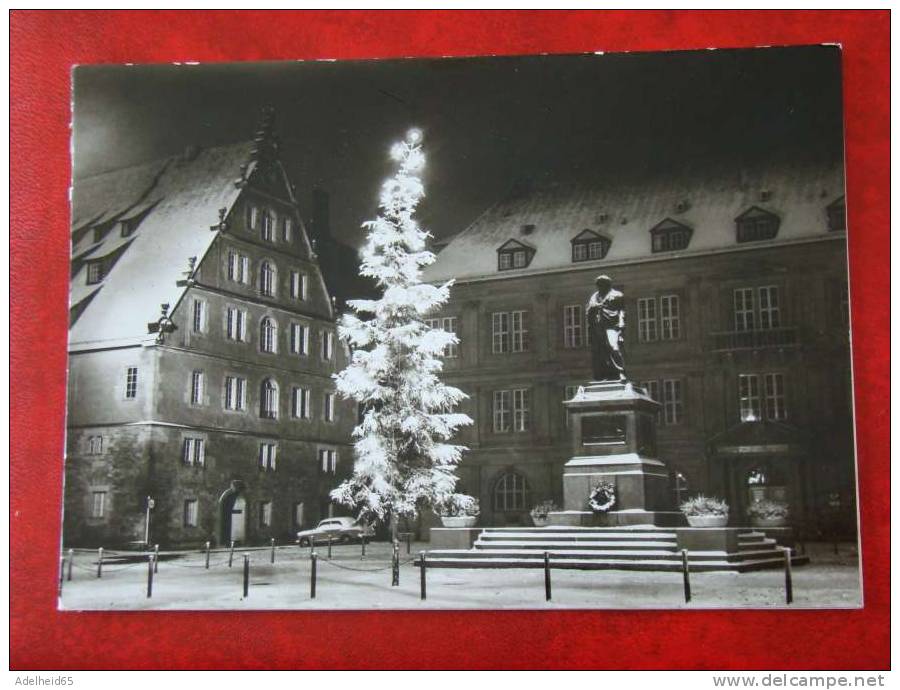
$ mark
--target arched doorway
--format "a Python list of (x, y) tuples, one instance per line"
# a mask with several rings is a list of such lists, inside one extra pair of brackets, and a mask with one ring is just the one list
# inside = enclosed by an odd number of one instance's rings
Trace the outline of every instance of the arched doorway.
[(223, 493), (219, 500), (220, 510), (220, 532), (223, 544), (228, 544), (232, 541), (239, 543), (245, 542), (247, 538), (247, 504), (242, 492), (242, 488), (237, 482), (233, 482), (231, 487)]
[(528, 524), (527, 516), (530, 509), (530, 488), (526, 478), (523, 474), (513, 470), (508, 470), (503, 472), (495, 479), (492, 490), (491, 501), (495, 522), (499, 525), (521, 525)]

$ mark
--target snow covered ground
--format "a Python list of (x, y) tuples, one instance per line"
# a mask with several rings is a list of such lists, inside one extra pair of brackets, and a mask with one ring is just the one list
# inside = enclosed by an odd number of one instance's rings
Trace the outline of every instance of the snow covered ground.
[[(310, 551), (293, 546), (277, 548), (275, 565), (270, 564), (270, 550), (236, 550), (232, 569), (227, 567), (227, 553), (213, 552), (209, 571), (204, 568), (204, 556), (198, 553), (164, 554), (154, 578), (152, 598), (146, 598), (147, 562), (128, 565), (106, 563), (102, 579), (96, 578), (96, 552), (76, 551), (72, 580), (64, 582), (60, 608), (69, 610), (208, 609), (366, 609), (635, 608), (784, 607), (784, 576), (781, 570), (742, 573), (692, 573), (693, 601), (685, 605), (681, 573), (552, 570), (552, 602), (545, 601), (543, 570), (431, 569), (427, 570), (427, 600), (420, 599), (419, 569), (410, 561), (428, 544), (413, 544), (411, 556), (402, 545), (400, 587), (390, 587), (389, 544), (377, 543), (368, 545), (366, 560), (360, 558), (360, 545), (334, 546), (331, 562), (326, 559), (326, 547), (318, 547), (317, 598), (310, 599)], [(794, 608), (843, 608), (861, 605), (855, 545), (842, 544), (836, 557), (829, 544), (809, 544), (810, 565), (794, 568)], [(242, 553), (251, 554), (249, 596), (242, 597)]]

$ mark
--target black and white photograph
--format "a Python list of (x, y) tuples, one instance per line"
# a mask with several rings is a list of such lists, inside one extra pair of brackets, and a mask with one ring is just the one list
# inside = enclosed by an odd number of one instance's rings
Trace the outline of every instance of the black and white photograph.
[(862, 604), (851, 360), (841, 67), (839, 45), (689, 51), (389, 60), (80, 65), (72, 71), (71, 267), (65, 462), (58, 602), (63, 610), (859, 608)]

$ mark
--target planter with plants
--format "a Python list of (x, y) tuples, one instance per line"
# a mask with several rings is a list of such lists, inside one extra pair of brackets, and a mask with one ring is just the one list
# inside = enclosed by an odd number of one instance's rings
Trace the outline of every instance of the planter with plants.
[(750, 504), (747, 510), (747, 514), (751, 521), (751, 524), (756, 527), (778, 527), (787, 525), (789, 514), (789, 509), (787, 503), (779, 500), (765, 499), (759, 499)]
[(727, 526), (729, 507), (727, 503), (720, 499), (698, 495), (682, 503), (680, 507), (691, 527), (723, 527)]
[(549, 521), (549, 513), (560, 510), (552, 500), (545, 500), (534, 506), (530, 512), (531, 518), (535, 527), (546, 527)]
[(444, 527), (471, 527), (475, 526), (480, 509), (478, 500), (474, 498), (457, 494), (453, 498), (443, 505), (439, 507), (438, 512)]

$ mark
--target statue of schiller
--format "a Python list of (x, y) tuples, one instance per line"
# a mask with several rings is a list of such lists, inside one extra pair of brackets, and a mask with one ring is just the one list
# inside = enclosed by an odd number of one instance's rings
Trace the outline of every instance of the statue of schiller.
[(625, 323), (624, 300), (623, 293), (613, 288), (611, 279), (605, 275), (601, 275), (596, 278), (597, 291), (593, 293), (587, 304), (586, 315), (590, 336), (593, 379), (597, 381), (625, 381), (623, 345)]

